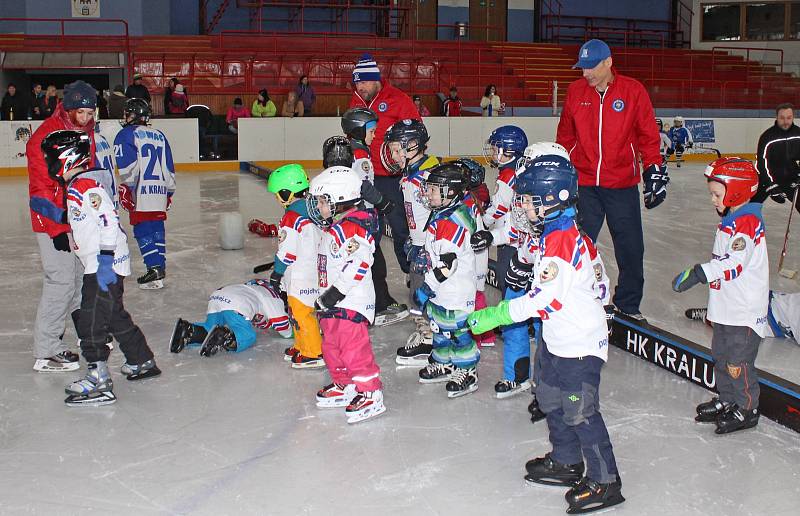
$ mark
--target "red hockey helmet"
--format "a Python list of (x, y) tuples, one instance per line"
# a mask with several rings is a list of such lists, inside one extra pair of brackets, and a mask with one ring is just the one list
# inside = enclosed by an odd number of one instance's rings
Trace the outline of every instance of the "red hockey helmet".
[(715, 160), (706, 167), (705, 174), (708, 181), (714, 181), (725, 185), (726, 189), (723, 205), (727, 207), (732, 207), (740, 205), (748, 201), (756, 192), (758, 185), (758, 173), (750, 161), (737, 157), (728, 157)]

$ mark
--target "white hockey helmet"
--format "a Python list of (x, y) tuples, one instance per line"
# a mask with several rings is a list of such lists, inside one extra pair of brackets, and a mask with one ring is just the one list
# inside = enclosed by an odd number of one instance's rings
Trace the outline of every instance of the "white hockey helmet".
[(682, 116), (675, 116), (673, 119), (673, 126), (676, 127), (682, 127), (684, 124), (684, 120)]
[(522, 158), (518, 160), (516, 169), (518, 173), (529, 166), (537, 158), (544, 155), (557, 155), (568, 160), (570, 159), (569, 154), (563, 146), (554, 142), (536, 142), (526, 147)]
[[(360, 201), (361, 197), (361, 179), (358, 174), (349, 167), (343, 166), (335, 166), (325, 169), (310, 181), (307, 205), (310, 218), (319, 226), (328, 227), (332, 225), (336, 214)], [(321, 200), (330, 207), (330, 214), (324, 217), (320, 210), (319, 206)]]

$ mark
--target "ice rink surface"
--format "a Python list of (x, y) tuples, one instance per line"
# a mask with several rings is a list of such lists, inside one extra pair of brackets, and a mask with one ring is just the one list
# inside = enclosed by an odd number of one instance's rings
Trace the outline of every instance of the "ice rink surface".
[[(329, 380), (325, 371), (291, 370), (281, 356), (288, 342), (272, 334), (260, 337), (257, 346), (245, 352), (206, 359), (191, 351), (170, 355), (167, 342), (176, 318), (201, 319), (209, 293), (220, 286), (252, 278), (252, 266), (271, 260), (277, 241), (248, 234), (243, 251), (221, 251), (215, 225), (220, 212), (240, 210), (246, 223), (252, 216), (275, 222), (281, 211), (260, 180), (247, 174), (226, 173), (178, 174), (178, 192), (167, 224), (168, 274), (164, 291), (140, 291), (129, 277), (125, 304), (146, 335), (164, 374), (134, 385), (117, 372), (123, 360), (118, 348), (110, 356), (118, 402), (108, 407), (69, 409), (63, 405), (65, 383), (84, 373), (44, 374), (32, 372), (32, 330), (41, 284), (41, 268), (27, 210), (27, 181), (23, 178), (0, 179), (4, 209), (0, 222), (0, 268), (4, 293), (0, 298), (0, 375), (0, 514), (158, 514), (469, 515), (564, 514), (564, 489), (527, 486), (523, 478), (525, 461), (550, 450), (545, 423), (530, 424), (527, 413), (528, 394), (496, 401), (492, 386), (500, 378), (502, 347), (484, 349), (479, 368), (480, 390), (464, 398), (447, 399), (442, 385), (419, 385), (416, 369), (397, 369), (393, 354), (413, 328), (409, 322), (370, 331), (381, 369), (388, 412), (379, 418), (349, 427), (341, 411), (316, 409), (313, 393)], [(800, 435), (763, 418), (756, 429), (724, 437), (715, 436), (712, 426), (694, 424), (694, 407), (711, 393), (612, 347), (602, 382), (602, 409), (615, 448), (627, 503), (605, 512), (622, 515), (796, 515), (800, 489)], [(671, 170), (673, 179), (665, 205), (644, 214), (646, 237), (646, 291), (642, 310), (652, 322), (693, 340), (708, 343), (711, 331), (682, 317), (684, 308), (705, 304), (703, 287), (680, 296), (669, 291), (669, 281), (676, 272), (709, 256), (717, 216), (708, 204), (700, 165)], [(758, 364), (797, 382), (800, 348), (789, 341), (767, 341)], [(771, 265), (776, 263), (788, 210), (769, 202), (765, 210)], [(388, 242), (383, 241), (395, 297), (405, 297), (401, 277)], [(599, 243), (608, 265), (613, 269), (609, 236), (604, 232)], [(798, 282), (779, 278), (772, 287), (798, 291)], [(799, 268), (800, 247), (795, 239), (788, 265)], [(134, 276), (144, 271), (132, 241)], [(75, 338), (70, 324), (66, 338)]]

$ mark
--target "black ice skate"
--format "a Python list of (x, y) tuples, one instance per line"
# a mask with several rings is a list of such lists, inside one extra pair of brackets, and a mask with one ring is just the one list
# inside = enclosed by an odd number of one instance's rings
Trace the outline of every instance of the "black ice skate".
[(695, 417), (695, 421), (701, 423), (716, 423), (717, 419), (727, 410), (729, 405), (722, 402), (716, 396), (709, 401), (699, 404), (696, 408), (697, 416)]
[(113, 383), (110, 377), (106, 362), (92, 362), (87, 365), (87, 373), (85, 377), (72, 383), (65, 388), (65, 391), (68, 395), (64, 402), (70, 407), (84, 406), (97, 406), (106, 405), (114, 403), (117, 399), (113, 392)]
[(456, 367), (451, 375), (446, 387), (448, 398), (456, 398), (476, 391), (478, 387), (478, 379), (476, 367), (466, 368)]
[(145, 274), (136, 279), (140, 289), (160, 289), (164, 287), (163, 281), (165, 277), (164, 269), (158, 266), (149, 268)]
[(685, 311), (685, 315), (688, 319), (698, 321), (705, 321), (707, 313), (707, 308), (690, 308)]
[(207, 335), (206, 330), (201, 326), (193, 324), (183, 319), (179, 318), (173, 331), (170, 342), (170, 351), (173, 353), (180, 353), (186, 345), (193, 343), (197, 344), (202, 343)]
[(755, 427), (758, 423), (760, 415), (757, 409), (750, 410), (742, 409), (734, 404), (729, 407), (727, 411), (718, 418), (716, 422), (717, 427), (715, 433), (720, 435), (730, 433)]
[(375, 317), (373, 325), (377, 327), (390, 325), (402, 321), (410, 315), (408, 308), (405, 304), (393, 303), (384, 310), (375, 314)]
[(529, 379), (519, 382), (507, 380), (504, 379), (496, 383), (494, 387), (497, 399), (505, 399), (521, 393), (531, 388), (531, 383)]
[(576, 486), (572, 488), (565, 494), (565, 498), (569, 505), (566, 512), (569, 514), (582, 514), (617, 505), (625, 501), (621, 493), (621, 481), (619, 478), (611, 483), (602, 484), (588, 478), (584, 477)]
[(419, 371), (419, 383), (439, 383), (448, 381), (455, 368), (450, 364), (442, 364), (431, 360), (426, 367)]
[(528, 410), (531, 415), (531, 422), (534, 423), (541, 420), (546, 419), (546, 414), (542, 412), (539, 406), (538, 401), (535, 395), (534, 395), (532, 400), (528, 407)]
[(400, 365), (411, 366), (425, 366), (428, 362), (428, 360), (433, 348), (432, 343), (432, 334), (429, 328), (427, 331), (421, 330), (416, 331), (409, 336), (406, 345), (397, 349), (396, 359), (396, 363)]
[(528, 482), (552, 486), (574, 487), (578, 484), (583, 476), (585, 469), (584, 463), (580, 463), (569, 465), (560, 464), (552, 459), (549, 452), (543, 457), (533, 459), (527, 462), (525, 467), (528, 474), (524, 478)]
[(161, 374), (161, 370), (157, 366), (153, 358), (141, 364), (135, 365), (126, 363), (121, 367), (121, 372), (126, 375), (127, 380), (131, 381), (135, 381), (157, 376)]
[(220, 349), (224, 349), (228, 351), (236, 351), (237, 346), (234, 334), (227, 327), (221, 326), (215, 326), (208, 334), (203, 342), (200, 351), (200, 356), (209, 357), (215, 355)]

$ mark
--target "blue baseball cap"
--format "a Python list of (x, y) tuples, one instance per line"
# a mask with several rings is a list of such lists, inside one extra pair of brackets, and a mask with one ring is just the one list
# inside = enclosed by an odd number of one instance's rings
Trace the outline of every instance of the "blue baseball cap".
[(611, 52), (609, 47), (604, 41), (597, 39), (592, 39), (583, 44), (579, 50), (578, 61), (572, 68), (577, 68), (588, 69), (596, 67), (600, 62), (611, 56)]

